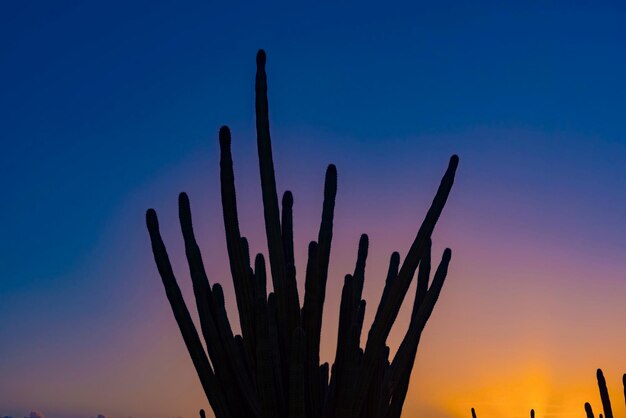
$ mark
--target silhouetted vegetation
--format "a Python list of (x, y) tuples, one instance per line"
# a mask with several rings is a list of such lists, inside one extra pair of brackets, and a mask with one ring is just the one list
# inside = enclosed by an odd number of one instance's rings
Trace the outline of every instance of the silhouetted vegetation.
[[(602, 406), (603, 411), (606, 418), (613, 418), (613, 412), (605, 378), (601, 369), (598, 369), (596, 374), (598, 385)], [(594, 418), (594, 413), (591, 405), (588, 401), (584, 406), (587, 418)], [(623, 374), (622, 379), (622, 384), (624, 389), (623, 393), (625, 402), (626, 402), (626, 374)], [(604, 416), (601, 412), (598, 417), (602, 418)]]
[[(271, 146), (265, 66), (266, 55), (261, 49), (257, 56), (256, 91), (256, 127), (265, 227), (273, 292), (267, 293), (267, 277), (265, 256), (257, 254), (252, 268), (247, 240), (239, 230), (232, 158), (230, 129), (223, 127), (219, 131), (221, 194), (227, 247), (242, 335), (234, 335), (226, 312), (223, 292), (219, 284), (210, 285), (193, 231), (189, 199), (184, 192), (179, 196), (179, 216), (202, 334), (206, 343), (206, 352), (176, 281), (160, 232), (156, 212), (152, 209), (147, 211), (147, 223), (155, 259), (172, 310), (208, 400), (217, 417), (306, 417), (359, 418), (400, 416), (421, 334), (438, 298), (446, 277), (452, 251), (446, 249), (431, 281), (431, 236), (453, 184), (459, 157), (453, 156), (424, 220), (402, 264), (398, 252), (392, 253), (383, 293), (363, 349), (360, 343), (366, 304), (362, 297), (369, 241), (367, 235), (362, 235), (358, 245), (357, 259), (353, 273), (345, 276), (341, 298), (337, 343), (334, 364), (320, 363), (320, 337), (331, 246), (337, 181), (337, 167), (329, 165), (326, 172), (321, 220), (317, 240), (309, 243), (305, 279), (305, 292), (301, 308), (296, 281), (293, 235), (293, 195), (287, 190), (282, 197), (282, 213), (279, 208)], [(395, 356), (390, 360), (386, 340), (417, 270), (417, 287), (409, 328)]]
[[(601, 400), (604, 414), (600, 413), (598, 418), (603, 418), (603, 416), (607, 418), (613, 418), (613, 413), (608, 390), (605, 378), (601, 369), (597, 369), (596, 377), (597, 377), (598, 386)], [(594, 418), (594, 413), (590, 403), (586, 401), (584, 408), (587, 418)], [(626, 374), (623, 374), (622, 379), (624, 399), (626, 403)], [(472, 418), (477, 418), (477, 416), (474, 408), (471, 409)], [(535, 418), (535, 413), (533, 409), (531, 409), (530, 414), (531, 418)]]

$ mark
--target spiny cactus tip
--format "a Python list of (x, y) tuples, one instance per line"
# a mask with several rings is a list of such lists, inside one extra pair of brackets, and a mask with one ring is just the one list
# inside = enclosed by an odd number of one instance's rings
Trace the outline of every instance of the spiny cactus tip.
[(287, 190), (283, 195), (282, 203), (283, 207), (289, 207), (293, 206), (293, 196), (291, 191)]
[(266, 54), (264, 50), (263, 49), (259, 49), (257, 53), (256, 59), (258, 67), (259, 66), (265, 66), (266, 60)]
[(156, 211), (151, 208), (146, 211), (146, 221), (149, 228), (154, 229), (158, 229), (158, 219)]
[(360, 237), (360, 243), (359, 241), (360, 246), (367, 246), (369, 243), (369, 238), (367, 234), (363, 233)]
[(325, 182), (325, 197), (335, 197), (337, 190), (337, 170), (335, 164), (329, 164), (326, 171)]
[(459, 158), (457, 154), (453, 154), (450, 158), (450, 164), (456, 166), (457, 166), (459, 162)]
[(228, 126), (225, 125), (221, 127), (220, 126), (219, 135), (220, 146), (224, 147), (229, 146), (230, 146), (231, 140), (231, 135), (230, 130)]

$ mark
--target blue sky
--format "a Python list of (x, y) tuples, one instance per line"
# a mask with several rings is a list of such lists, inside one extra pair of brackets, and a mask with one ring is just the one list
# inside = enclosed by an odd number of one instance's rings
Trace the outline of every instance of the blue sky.
[[(258, 47), (267, 47), (275, 77), (282, 82), (272, 90), (283, 127), (306, 127), (372, 142), (388, 137), (441, 132), (456, 132), (475, 127), (511, 127), (590, 137), (609, 143), (622, 141), (626, 125), (624, 111), (626, 56), (621, 51), (626, 35), (623, 23), (623, 6), (547, 5), (505, 7), (489, 3), (445, 4), (435, 9), (423, 5), (384, 7), (360, 3), (302, 7), (275, 4), (262, 6), (195, 3), (175, 6), (167, 2), (39, 2), (18, 2), (2, 12), (2, 133), (4, 148), (1, 164), (5, 200), (1, 208), (6, 228), (2, 253), (7, 255), (1, 274), (15, 286), (44, 272), (59, 271), (87, 248), (83, 236), (97, 234), (119, 198), (206, 139), (224, 121), (236, 126), (250, 120), (250, 61)], [(32, 253), (38, 254), (38, 264), (27, 262)], [(569, 146), (585, 148), (574, 139)], [(63, 241), (50, 246), (49, 238)]]

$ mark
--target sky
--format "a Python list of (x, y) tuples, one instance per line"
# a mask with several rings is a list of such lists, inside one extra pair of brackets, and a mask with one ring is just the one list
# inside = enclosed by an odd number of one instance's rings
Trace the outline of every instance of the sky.
[[(0, 237), (0, 414), (21, 417), (38, 410), (48, 418), (85, 418), (101, 414), (118, 418), (190, 418), (208, 406), (170, 310), (152, 258), (144, 218), (146, 208), (156, 208), (180, 284), (190, 303), (192, 295), (176, 213), (177, 193), (185, 190), (190, 196), (197, 234), (211, 282), (224, 284), (227, 305), (233, 311), (234, 295), (229, 275), (219, 197), (218, 128), (231, 126), (241, 227), (254, 252), (266, 252), (254, 128), (254, 78), (256, 49), (266, 49), (273, 146), (279, 192), (293, 190), (297, 268), (304, 272), (307, 243), (318, 234), (325, 165), (335, 163), (339, 173), (335, 226), (322, 337), (322, 361), (333, 360), (340, 291), (344, 275), (353, 269), (359, 234), (371, 236), (364, 294), (369, 303), (365, 324), (370, 325), (392, 250), (406, 255), (452, 153), (461, 156), (455, 186), (433, 237), (435, 258), (448, 246), (453, 254), (447, 282), (422, 338), (405, 407), (405, 416), (467, 418), (473, 406), (481, 417), (523, 417), (534, 407), (538, 417), (584, 416), (583, 402), (601, 407), (595, 383), (595, 368), (603, 367), (618, 415), (626, 413), (621, 397), (621, 374), (625, 372), (626, 264), (626, 102), (626, 6), (617, 2), (525, 2), (524, 6), (498, 2), (415, 2), (383, 5), (364, 2), (271, 3), (135, 1), (131, 2), (31, 1), (0, 4)], [(388, 340), (393, 353), (408, 325), (409, 297)]]

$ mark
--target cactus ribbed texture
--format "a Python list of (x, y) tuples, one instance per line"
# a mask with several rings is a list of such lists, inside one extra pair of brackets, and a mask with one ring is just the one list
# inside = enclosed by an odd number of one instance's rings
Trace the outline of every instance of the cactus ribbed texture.
[[(219, 284), (210, 285), (193, 231), (189, 199), (184, 192), (179, 196), (179, 216), (202, 335), (206, 344), (205, 349), (181, 294), (160, 234), (156, 212), (151, 208), (146, 215), (155, 261), (178, 326), (211, 407), (218, 418), (256, 417), (261, 418), (373, 418), (377, 417), (398, 418), (402, 411), (421, 334), (443, 288), (452, 252), (446, 249), (431, 281), (431, 236), (451, 190), (459, 158), (453, 155), (429, 210), (402, 264), (399, 253), (392, 253), (383, 292), (364, 349), (360, 346), (366, 303), (362, 298), (369, 241), (367, 234), (360, 237), (354, 272), (345, 276), (341, 299), (337, 346), (333, 365), (320, 364), (320, 337), (329, 265), (337, 184), (337, 168), (331, 164), (326, 171), (321, 221), (317, 240), (309, 243), (302, 308), (298, 297), (293, 237), (293, 194), (287, 190), (282, 196), (282, 212), (279, 207), (270, 136), (265, 53), (261, 50), (257, 55), (256, 92), (255, 108), (258, 152), (269, 267), (260, 253), (251, 265), (248, 242), (239, 229), (230, 131), (226, 126), (219, 130), (221, 195), (227, 248), (242, 335), (234, 335), (226, 311), (223, 291)], [(391, 360), (386, 340), (417, 270), (417, 286), (409, 327), (395, 356)], [(274, 292), (267, 293), (268, 268), (271, 276)]]

